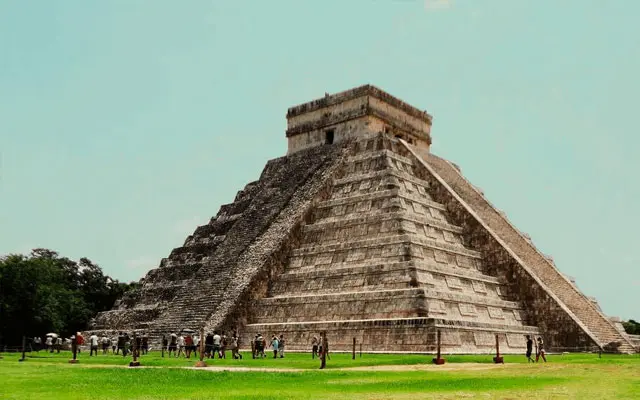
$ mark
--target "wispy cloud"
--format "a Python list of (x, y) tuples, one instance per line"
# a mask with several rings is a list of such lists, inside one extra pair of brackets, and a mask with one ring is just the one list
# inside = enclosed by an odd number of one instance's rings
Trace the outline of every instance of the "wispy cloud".
[(452, 7), (453, 5), (453, 0), (425, 0), (424, 5), (424, 9), (428, 11), (435, 11), (439, 10), (448, 9)]

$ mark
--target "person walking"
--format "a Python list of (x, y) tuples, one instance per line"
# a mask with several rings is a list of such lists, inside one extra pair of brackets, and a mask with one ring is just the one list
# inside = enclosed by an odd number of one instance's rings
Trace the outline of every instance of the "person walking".
[(313, 359), (318, 356), (318, 338), (315, 336), (313, 336), (311, 341), (312, 347), (312, 359)]
[(285, 342), (284, 336), (285, 335), (281, 334), (279, 339), (278, 350), (280, 358), (284, 358)]
[(100, 341), (101, 343), (102, 351), (103, 355), (109, 354), (108, 353), (108, 352), (110, 345), (110, 341), (108, 337), (106, 336), (102, 336)]
[(279, 342), (277, 337), (275, 334), (272, 338), (271, 342), (271, 346), (273, 349), (274, 357), (273, 357), (274, 359), (277, 358)]
[(94, 333), (90, 336), (89, 340), (90, 348), (90, 358), (95, 353), (96, 357), (98, 354), (98, 347), (99, 341), (98, 336)]
[(149, 345), (149, 340), (148, 333), (145, 332), (142, 337), (142, 346), (141, 344), (142, 350), (142, 354), (146, 354), (145, 355), (148, 353)]
[(533, 341), (530, 336), (531, 335), (526, 335), (526, 355), (528, 362), (528, 363), (532, 363), (536, 362), (532, 359), (532, 353)]
[(205, 357), (209, 358), (213, 357), (213, 335), (209, 332), (206, 336), (205, 341)]
[(177, 339), (177, 343), (178, 351), (176, 357), (178, 357), (179, 359), (180, 354), (184, 354), (185, 339), (182, 333), (180, 333)]
[(53, 340), (52, 336), (47, 336), (46, 338), (45, 345), (47, 350), (51, 353), (53, 353)]
[(222, 338), (217, 331), (215, 331), (213, 337), (213, 354), (212, 358), (216, 359), (215, 358), (216, 354), (218, 355), (218, 358), (222, 358), (221, 352), (221, 348)]
[(538, 337), (537, 340), (537, 347), (536, 362), (538, 362), (540, 356), (541, 357), (545, 363), (547, 362), (545, 354), (544, 346), (542, 337)]
[(230, 347), (232, 352), (232, 358), (235, 359), (242, 359), (242, 355), (239, 352), (239, 339), (236, 333), (232, 336), (231, 341)]

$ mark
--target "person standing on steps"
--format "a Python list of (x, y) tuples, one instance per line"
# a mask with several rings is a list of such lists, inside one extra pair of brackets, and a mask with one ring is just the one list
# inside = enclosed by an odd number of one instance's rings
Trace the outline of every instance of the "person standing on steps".
[(530, 336), (531, 335), (526, 335), (526, 356), (529, 363), (531, 363), (536, 362), (531, 358), (532, 353), (533, 341)]
[(536, 362), (538, 362), (539, 357), (543, 357), (542, 358), (545, 363), (547, 362), (545, 354), (544, 346), (542, 337), (538, 337), (537, 340), (537, 347)]

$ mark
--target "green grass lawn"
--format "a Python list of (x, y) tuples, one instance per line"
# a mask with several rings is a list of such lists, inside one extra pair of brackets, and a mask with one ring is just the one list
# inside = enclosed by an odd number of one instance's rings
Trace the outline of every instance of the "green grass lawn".
[[(283, 399), (338, 399), (505, 398), (514, 399), (549, 398), (602, 399), (619, 398), (640, 399), (640, 356), (603, 355), (601, 359), (592, 354), (551, 355), (547, 364), (527, 365), (523, 356), (505, 356), (505, 366), (491, 364), (491, 356), (447, 356), (447, 364), (441, 367), (429, 365), (431, 357), (422, 355), (394, 355), (364, 354), (352, 361), (350, 354), (333, 354), (326, 371), (317, 370), (319, 363), (308, 355), (291, 353), (284, 359), (253, 360), (248, 353), (243, 360), (208, 360), (209, 365), (230, 367), (295, 368), (300, 372), (228, 371), (210, 371), (181, 368), (195, 365), (195, 360), (161, 358), (158, 352), (142, 357), (142, 365), (160, 367), (133, 369), (118, 366), (127, 365), (131, 358), (111, 355), (90, 357), (84, 352), (79, 355), (80, 364), (67, 364), (70, 353), (52, 354), (40, 352), (19, 363), (19, 354), (3, 354), (4, 359), (0, 360), (0, 399), (202, 399), (206, 398)], [(353, 367), (385, 366), (396, 365), (390, 371), (370, 370), (348, 370)]]

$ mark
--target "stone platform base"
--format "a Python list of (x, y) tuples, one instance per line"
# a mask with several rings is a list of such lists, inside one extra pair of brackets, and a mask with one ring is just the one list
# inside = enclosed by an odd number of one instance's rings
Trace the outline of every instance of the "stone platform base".
[(441, 330), (441, 354), (495, 354), (495, 335), (499, 334), (500, 354), (521, 354), (526, 350), (525, 334), (534, 335), (538, 333), (537, 327), (528, 327), (454, 321), (429, 318), (407, 318), (400, 319), (334, 321), (264, 324), (251, 324), (247, 326), (241, 342), (242, 348), (250, 348), (251, 342), (257, 333), (261, 333), (269, 343), (271, 336), (284, 334), (287, 349), (291, 351), (310, 351), (313, 336), (320, 338), (320, 331), (326, 331), (331, 351), (352, 351), (354, 337), (356, 340), (356, 351), (371, 353), (399, 352), (408, 353), (436, 353), (436, 332)]

